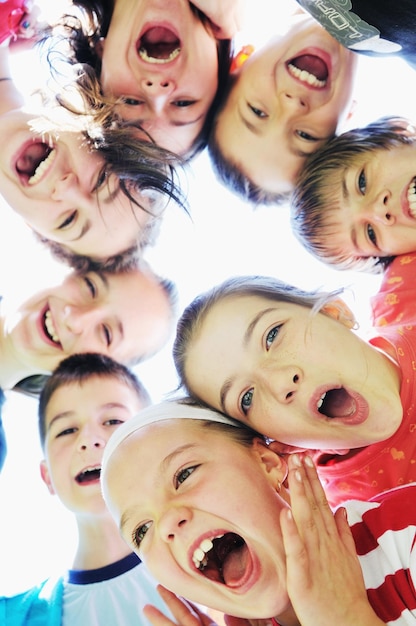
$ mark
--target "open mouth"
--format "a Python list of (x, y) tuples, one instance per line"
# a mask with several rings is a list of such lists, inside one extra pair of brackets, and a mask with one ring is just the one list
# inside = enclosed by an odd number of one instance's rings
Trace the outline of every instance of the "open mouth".
[(409, 211), (410, 215), (414, 218), (416, 218), (416, 177), (414, 177), (411, 181), (408, 187), (407, 194), (407, 198), (409, 206)]
[(325, 87), (328, 81), (329, 71), (326, 63), (319, 56), (308, 54), (303, 54), (288, 61), (287, 66), (289, 73), (298, 80), (308, 85), (308, 86), (320, 89)]
[(156, 26), (148, 29), (140, 38), (137, 43), (137, 50), (141, 59), (149, 63), (158, 64), (165, 64), (170, 62), (179, 56), (181, 50), (180, 45), (180, 41), (175, 33), (166, 27)]
[(87, 468), (79, 473), (75, 478), (78, 484), (84, 484), (99, 481), (101, 472), (101, 466), (97, 466), (95, 467)]
[(50, 309), (47, 309), (44, 314), (43, 319), (43, 328), (46, 335), (50, 340), (52, 342), (58, 346), (62, 347), (53, 322), (51, 314)]
[(56, 156), (56, 150), (46, 143), (42, 142), (35, 142), (30, 144), (29, 144), (17, 160), (15, 166), (17, 172), (19, 176), (27, 185), (34, 185), (41, 179), (43, 175), (49, 168)]
[(193, 562), (196, 568), (206, 577), (211, 580), (230, 586), (236, 586), (243, 579), (246, 574), (248, 562), (248, 548), (243, 538), (235, 533), (226, 533), (211, 539), (204, 539), (198, 548), (194, 551), (193, 558)]
[(351, 417), (357, 411), (357, 405), (355, 400), (344, 387), (335, 389), (331, 389), (323, 393), (320, 397), (317, 403), (317, 411), (329, 418), (340, 418)]

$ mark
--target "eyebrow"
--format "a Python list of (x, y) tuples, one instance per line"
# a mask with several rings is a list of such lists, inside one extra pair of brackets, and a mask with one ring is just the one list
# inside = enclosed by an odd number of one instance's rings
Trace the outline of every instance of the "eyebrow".
[[(254, 331), (257, 325), (262, 318), (267, 314), (271, 312), (277, 310), (275, 306), (263, 310), (258, 313), (249, 324), (243, 336), (243, 347), (247, 347), (248, 344), (251, 340)], [(220, 393), (220, 405), (223, 412), (227, 414), (226, 407), (226, 399), (229, 391), (234, 381), (234, 378), (228, 378), (224, 383), (221, 388)]]
[[(76, 414), (75, 410), (66, 410), (68, 411), (63, 411), (55, 415), (50, 422), (47, 428), (48, 433), (51, 428), (51, 426), (59, 420), (68, 418), (72, 417)], [(117, 402), (109, 402), (99, 406), (99, 410), (106, 410), (110, 409), (119, 408), (128, 411), (128, 408), (124, 404)]]

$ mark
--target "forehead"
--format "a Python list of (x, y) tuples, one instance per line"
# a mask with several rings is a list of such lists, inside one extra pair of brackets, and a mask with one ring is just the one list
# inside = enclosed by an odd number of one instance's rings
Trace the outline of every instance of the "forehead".
[(112, 376), (93, 376), (83, 381), (65, 383), (53, 392), (45, 411), (45, 419), (47, 425), (58, 413), (67, 412), (76, 415), (84, 415), (92, 410), (96, 412), (118, 406), (120, 407), (135, 408), (138, 410), (142, 407), (142, 403), (135, 390), (125, 383)]

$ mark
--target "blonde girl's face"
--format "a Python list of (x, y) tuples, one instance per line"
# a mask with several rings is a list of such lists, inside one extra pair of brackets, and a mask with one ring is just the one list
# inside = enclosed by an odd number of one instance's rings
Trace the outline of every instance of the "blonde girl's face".
[(277, 483), (285, 479), (281, 459), (258, 440), (250, 447), (243, 446), (222, 433), (203, 426), (199, 421), (174, 419), (147, 426), (127, 437), (110, 459), (104, 478), (104, 492), (107, 503), (127, 542), (143, 560), (156, 579), (172, 591), (189, 599), (233, 615), (247, 617), (270, 617), (287, 609), (288, 603), (285, 582), (285, 561), (279, 522), (279, 511), (287, 505), (276, 493)]
[(138, 242), (149, 220), (150, 201), (144, 194), (136, 199), (146, 210), (134, 204), (120, 189), (117, 177), (113, 175), (106, 177), (104, 173), (104, 160), (97, 152), (92, 150), (82, 132), (68, 131), (60, 132), (58, 137), (42, 135), (32, 130), (31, 126), (34, 116), (20, 111), (13, 111), (0, 119), (0, 136), (4, 146), (0, 156), (0, 192), (10, 207), (22, 217), (29, 226), (41, 236), (63, 245), (74, 253), (101, 259), (121, 253)]
[(246, 423), (260, 432), (286, 444), (307, 448), (342, 449), (367, 445), (388, 438), (398, 427), (403, 417), (399, 393), (400, 382), (397, 368), (383, 355), (352, 332), (349, 312), (338, 320), (339, 308), (330, 304), (325, 307), (326, 313), (311, 314), (311, 308), (250, 295), (228, 297), (218, 302), (209, 310), (188, 347), (185, 362), (185, 379), (190, 391), (212, 407)]

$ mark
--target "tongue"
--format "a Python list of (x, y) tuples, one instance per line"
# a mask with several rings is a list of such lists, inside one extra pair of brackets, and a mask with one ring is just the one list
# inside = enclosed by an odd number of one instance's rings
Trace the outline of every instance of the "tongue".
[(49, 149), (46, 144), (40, 143), (33, 143), (25, 150), (24, 154), (19, 157), (16, 163), (16, 168), (20, 173), (24, 173), (29, 175), (33, 175), (40, 162), (44, 160), (48, 154)]
[(327, 66), (323, 60), (317, 56), (305, 54), (295, 58), (291, 60), (291, 64), (295, 65), (300, 71), (305, 70), (316, 77), (319, 80), (325, 81), (328, 77), (328, 70)]
[(148, 30), (141, 38), (140, 46), (146, 50), (147, 54), (151, 57), (156, 58), (167, 58), (174, 50), (180, 46), (180, 42), (176, 35), (170, 30), (164, 27), (153, 27)]
[(341, 388), (339, 389), (335, 389), (327, 392), (323, 405), (321, 407), (320, 412), (329, 417), (337, 418), (338, 417), (346, 417), (351, 415), (355, 412), (356, 405), (354, 400), (345, 389)]
[(235, 585), (243, 576), (246, 570), (248, 557), (248, 550), (246, 544), (245, 544), (235, 549), (228, 554), (223, 562), (222, 568), (222, 572), (225, 584), (230, 585)]

